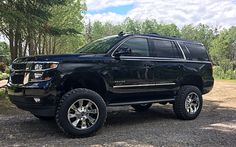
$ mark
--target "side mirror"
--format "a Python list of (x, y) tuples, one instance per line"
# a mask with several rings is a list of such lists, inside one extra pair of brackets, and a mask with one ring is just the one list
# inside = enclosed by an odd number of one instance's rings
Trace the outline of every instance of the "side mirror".
[(118, 58), (122, 55), (131, 55), (132, 51), (130, 48), (126, 47), (123, 47), (119, 48), (120, 49), (116, 52), (114, 54), (115, 57)]

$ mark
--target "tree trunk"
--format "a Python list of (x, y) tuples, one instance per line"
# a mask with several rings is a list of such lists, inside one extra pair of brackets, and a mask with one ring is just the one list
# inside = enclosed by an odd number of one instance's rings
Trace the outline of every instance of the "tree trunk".
[(49, 54), (53, 53), (52, 52), (52, 40), (50, 35), (49, 37), (49, 45), (48, 50), (49, 48), (48, 53)]
[(10, 46), (11, 60), (12, 62), (15, 58), (16, 60), (16, 54), (14, 46), (14, 34), (12, 29), (10, 26), (9, 33), (9, 42)]
[[(21, 35), (19, 34), (19, 28), (17, 24), (16, 30), (15, 30), (15, 40), (14, 40), (15, 55), (16, 55), (16, 58), (18, 57), (18, 48), (19, 48), (19, 36)], [(17, 23), (18, 24), (18, 23)]]
[(42, 54), (41, 49), (42, 51), (41, 46), (41, 35), (43, 34), (39, 33), (38, 40), (38, 54)]
[(56, 37), (53, 37), (53, 54), (55, 54), (56, 50)]
[(34, 44), (34, 55), (38, 55), (38, 46), (37, 37), (36, 34), (33, 40)]
[(20, 34), (18, 43), (19, 49), (19, 57), (22, 57), (23, 48), (22, 45), (22, 41), (21, 34)]
[(24, 50), (23, 56), (26, 56), (26, 53), (28, 45), (28, 38), (26, 38), (26, 40)]
[(28, 43), (28, 47), (29, 55), (34, 55), (35, 54), (35, 50), (33, 37), (33, 33), (28, 27), (28, 35), (29, 33), (28, 37), (29, 41)]
[(43, 45), (42, 50), (42, 54), (45, 54), (46, 42), (46, 35), (44, 33), (43, 40)]

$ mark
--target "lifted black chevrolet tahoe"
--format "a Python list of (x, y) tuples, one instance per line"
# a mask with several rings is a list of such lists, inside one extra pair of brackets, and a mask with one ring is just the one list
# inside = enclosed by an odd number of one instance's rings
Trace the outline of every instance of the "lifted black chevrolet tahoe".
[(10, 76), (8, 84), (8, 92), (11, 102), (15, 104), (18, 108), (29, 111), (38, 118), (44, 120), (55, 118), (58, 126), (65, 134), (74, 137), (81, 137), (90, 135), (94, 133), (103, 126), (107, 115), (106, 106), (112, 106), (130, 105), (137, 111), (143, 111), (149, 109), (153, 103), (159, 103), (164, 104), (168, 103), (173, 104), (173, 109), (178, 119), (190, 120), (195, 119), (201, 111), (203, 102), (202, 95), (207, 93), (212, 89), (214, 81), (212, 74), (212, 65), (205, 48), (201, 43), (181, 39), (174, 37), (168, 37), (155, 34), (134, 35), (133, 34), (121, 34), (100, 39), (86, 45), (80, 49), (75, 54), (61, 55), (37, 56), (18, 58), (12, 63)]

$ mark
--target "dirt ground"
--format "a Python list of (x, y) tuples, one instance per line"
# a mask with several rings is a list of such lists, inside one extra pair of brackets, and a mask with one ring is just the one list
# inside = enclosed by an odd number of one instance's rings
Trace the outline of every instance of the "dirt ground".
[(141, 147), (146, 146), (212, 146), (224, 146), (231, 147), (236, 146), (236, 81), (216, 81), (214, 88), (210, 93), (204, 96), (204, 106), (200, 115), (197, 119), (190, 121), (186, 121), (178, 120), (174, 114), (171, 105), (164, 105), (155, 104), (149, 111), (140, 113), (136, 112), (130, 107), (122, 107), (108, 108), (108, 117), (104, 127), (94, 136), (87, 138), (70, 139), (64, 136), (57, 127), (54, 121), (47, 122), (38, 120), (29, 113), (16, 108), (0, 98), (0, 146), (91, 146), (95, 147), (108, 146), (126, 146), (128, 147), (137, 146)]

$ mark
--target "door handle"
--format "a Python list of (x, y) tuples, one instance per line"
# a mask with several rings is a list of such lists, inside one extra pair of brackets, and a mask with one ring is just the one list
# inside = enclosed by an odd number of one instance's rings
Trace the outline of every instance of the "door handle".
[(149, 68), (154, 66), (154, 64), (148, 63), (149, 64), (145, 64), (144, 66)]

